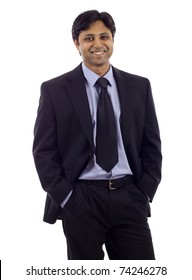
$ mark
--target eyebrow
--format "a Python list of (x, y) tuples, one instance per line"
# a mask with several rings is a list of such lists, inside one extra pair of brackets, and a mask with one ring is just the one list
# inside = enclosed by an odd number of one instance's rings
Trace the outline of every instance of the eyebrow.
[(94, 34), (85, 34), (84, 37), (92, 36), (99, 35), (111, 35), (107, 32), (102, 32), (104, 33)]

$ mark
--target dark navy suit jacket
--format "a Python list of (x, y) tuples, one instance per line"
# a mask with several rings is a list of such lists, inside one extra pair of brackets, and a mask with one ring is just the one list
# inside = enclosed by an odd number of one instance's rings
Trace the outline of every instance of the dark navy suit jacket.
[[(92, 123), (85, 85), (85, 79), (83, 73), (81, 64), (73, 70), (65, 74), (51, 80), (44, 82), (41, 87), (41, 93), (36, 121), (34, 131), (33, 153), (36, 167), (42, 187), (46, 191), (47, 195), (44, 214), (44, 221), (50, 223), (54, 223), (60, 216), (62, 210), (60, 204), (73, 188), (75, 182), (94, 154), (93, 132)], [(133, 174), (136, 186), (152, 200), (154, 196), (161, 178), (161, 166), (162, 162), (161, 147), (161, 143), (158, 124), (149, 80), (142, 77), (130, 74), (113, 67), (113, 71), (118, 90), (121, 109), (120, 124), (125, 151)]]

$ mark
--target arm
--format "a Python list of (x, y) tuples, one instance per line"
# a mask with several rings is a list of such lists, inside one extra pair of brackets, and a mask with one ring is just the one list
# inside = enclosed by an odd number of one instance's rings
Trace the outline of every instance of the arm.
[(145, 112), (144, 130), (143, 137), (141, 152), (141, 162), (142, 166), (143, 174), (141, 178), (138, 183), (138, 187), (149, 197), (150, 201), (152, 201), (159, 183), (160, 183), (161, 177), (162, 156), (161, 151), (161, 144), (159, 128), (157, 119), (155, 109), (154, 103), (152, 95), (150, 83), (148, 81), (148, 87), (146, 103)]
[(38, 111), (34, 129), (33, 153), (35, 164), (40, 181), (43, 188), (58, 207), (62, 203), (65, 198), (70, 192), (72, 190), (72, 186), (69, 182), (65, 180), (61, 164), (61, 157), (58, 151), (57, 136), (57, 124), (53, 106), (48, 89), (47, 90), (46, 84), (42, 84), (41, 89), (41, 94), (40, 98)]

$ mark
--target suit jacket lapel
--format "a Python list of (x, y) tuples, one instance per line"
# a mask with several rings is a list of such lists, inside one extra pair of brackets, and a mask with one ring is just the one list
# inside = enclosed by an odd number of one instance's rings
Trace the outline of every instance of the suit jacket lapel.
[(90, 143), (92, 150), (94, 150), (93, 133), (92, 121), (89, 106), (86, 90), (85, 85), (83, 72), (80, 64), (79, 66), (72, 71), (68, 78), (69, 82), (68, 90), (69, 96), (79, 119), (83, 129)]
[[(88, 100), (85, 86), (84, 77), (82, 69), (81, 64), (72, 71), (68, 78), (69, 82), (68, 89), (69, 96), (81, 123), (83, 129), (90, 143), (92, 150), (94, 151), (93, 133), (93, 129), (92, 122)], [(121, 109), (121, 115), (120, 122), (123, 140), (125, 149), (128, 147), (133, 120), (133, 113), (135, 106), (134, 90), (134, 86), (131, 80), (127, 79), (127, 74), (125, 79), (122, 74), (123, 72), (113, 67), (113, 71), (114, 75), (117, 85), (118, 90)]]

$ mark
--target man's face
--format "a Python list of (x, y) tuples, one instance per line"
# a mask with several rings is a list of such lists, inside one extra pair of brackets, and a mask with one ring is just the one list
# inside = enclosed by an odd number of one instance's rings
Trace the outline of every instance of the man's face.
[(98, 69), (102, 69), (108, 71), (109, 67), (109, 58), (111, 57), (113, 50), (113, 39), (111, 31), (106, 27), (102, 21), (99, 20), (92, 23), (87, 30), (82, 31), (79, 35), (78, 42), (76, 39), (74, 42), (76, 46), (82, 57), (83, 61), (88, 68), (95, 72), (98, 72)]

